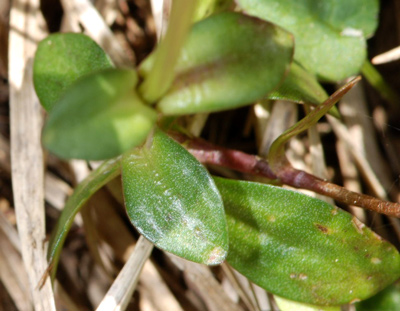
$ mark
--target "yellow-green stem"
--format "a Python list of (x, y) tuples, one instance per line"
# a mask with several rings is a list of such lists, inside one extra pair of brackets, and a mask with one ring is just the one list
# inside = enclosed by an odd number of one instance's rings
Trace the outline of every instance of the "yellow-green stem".
[(400, 103), (400, 97), (387, 83), (377, 69), (373, 66), (369, 60), (366, 60), (361, 69), (361, 73), (372, 86), (379, 92), (381, 96), (385, 99), (397, 110)]
[(166, 92), (173, 82), (174, 76), (174, 71), (180, 52), (190, 28), (192, 22), (197, 0), (174, 0), (172, 3), (171, 14), (168, 29), (165, 38), (160, 44), (156, 52), (154, 65), (149, 74), (140, 87), (140, 89), (142, 96), (147, 102), (152, 103), (156, 101)]

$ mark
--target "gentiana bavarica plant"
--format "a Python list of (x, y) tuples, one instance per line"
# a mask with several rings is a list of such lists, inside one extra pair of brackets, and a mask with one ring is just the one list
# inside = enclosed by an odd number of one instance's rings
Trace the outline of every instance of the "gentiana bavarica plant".
[[(225, 261), (255, 283), (276, 295), (295, 301), (336, 310), (340, 305), (366, 299), (394, 282), (400, 275), (400, 257), (395, 247), (383, 240), (348, 213), (323, 201), (277, 186), (211, 176), (203, 164), (213, 164), (256, 175), (267, 177), (276, 185), (285, 184), (322, 193), (347, 204), (357, 205), (396, 217), (400, 216), (400, 205), (353, 192), (293, 168), (285, 156), (284, 147), (289, 139), (311, 127), (326, 113), (339, 116), (334, 104), (359, 80), (354, 80), (329, 97), (318, 80), (334, 82), (359, 73), (366, 59), (366, 37), (372, 35), (377, 24), (378, 3), (374, 0), (334, 1), (238, 0), (235, 7), (231, 1), (203, 1), (173, 0), (169, 29), (154, 52), (143, 61), (138, 68), (116, 68), (103, 50), (86, 35), (71, 33), (51, 35), (39, 44), (34, 63), (34, 83), (39, 99), (49, 115), (43, 131), (43, 144), (51, 152), (61, 157), (105, 161), (80, 184), (67, 202), (50, 241), (48, 258), (54, 274), (62, 246), (74, 217), (91, 195), (121, 174), (126, 210), (130, 220), (137, 230), (159, 248), (197, 263), (215, 265)], [(214, 145), (199, 138), (191, 137), (176, 121), (183, 115), (232, 109), (267, 99), (284, 99), (314, 107), (308, 115), (275, 140), (266, 159)]]

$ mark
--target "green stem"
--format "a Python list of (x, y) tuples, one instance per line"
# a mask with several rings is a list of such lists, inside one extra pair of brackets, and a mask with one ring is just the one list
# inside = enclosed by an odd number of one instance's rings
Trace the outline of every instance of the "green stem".
[(147, 102), (152, 103), (159, 99), (168, 89), (172, 84), (174, 77), (174, 70), (182, 47), (189, 31), (192, 22), (197, 0), (174, 0), (172, 3), (171, 14), (168, 29), (164, 39), (159, 46), (155, 54), (155, 59), (154, 64), (149, 74), (142, 84), (139, 89), (143, 97)]
[(377, 69), (373, 66), (369, 60), (366, 60), (363, 65), (361, 69), (361, 73), (372, 86), (379, 92), (381, 96), (389, 102), (396, 111), (400, 108), (398, 108), (400, 101), (400, 97), (387, 83)]

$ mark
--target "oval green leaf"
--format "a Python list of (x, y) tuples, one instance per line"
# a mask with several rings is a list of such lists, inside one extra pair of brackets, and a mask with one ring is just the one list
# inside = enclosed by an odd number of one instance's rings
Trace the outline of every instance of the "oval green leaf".
[(54, 277), (56, 270), (58, 261), (62, 247), (76, 215), (93, 194), (114, 178), (120, 174), (120, 158), (112, 159), (105, 162), (82, 181), (77, 187), (72, 195), (68, 199), (56, 226), (53, 230), (50, 240), (48, 250), (48, 256), (49, 264), (52, 268), (52, 274)]
[(285, 0), (236, 0), (240, 7), (250, 14), (277, 24), (292, 32), (296, 41), (295, 58), (310, 72), (317, 75), (321, 79), (331, 81), (337, 81), (359, 73), (366, 57), (366, 38), (372, 35), (377, 25), (379, 4), (378, 0), (327, 0), (321, 1), (301, 0), (297, 1)]
[(50, 113), (43, 134), (43, 143), (50, 151), (63, 158), (77, 158), (89, 160), (101, 160), (116, 156), (143, 142), (156, 121), (157, 115), (154, 110), (144, 105), (134, 92), (134, 88), (137, 82), (136, 72), (132, 70), (125, 70), (110, 69), (87, 75), (71, 86)]
[[(238, 13), (226, 12), (210, 16), (194, 25), (182, 50), (175, 71), (176, 77), (170, 89), (158, 103), (157, 107), (163, 114), (185, 114), (225, 110), (249, 104), (270, 92), (282, 82), (289, 70), (293, 52), (293, 36), (281, 28), (270, 23)], [(154, 60), (154, 54), (142, 64), (140, 72), (145, 77), (152, 67)]]
[(51, 110), (70, 85), (83, 76), (96, 71), (114, 67), (108, 56), (92, 39), (85, 35), (74, 33), (65, 33), (63, 34), (52, 34), (39, 43), (34, 60), (33, 73), (34, 86), (37, 94), (42, 105), (47, 111)]
[(292, 191), (263, 184), (214, 178), (223, 198), (227, 218), (230, 244), (230, 250), (227, 260), (232, 266), (255, 283), (276, 295), (295, 301), (316, 305), (336, 306), (368, 298), (395, 281), (400, 275), (400, 256), (394, 246), (383, 240), (351, 215), (320, 200)]
[(227, 228), (222, 200), (214, 182), (206, 170), (192, 155), (176, 142), (160, 131), (156, 131), (150, 146), (144, 146), (124, 155), (122, 167), (122, 177), (125, 202), (128, 215), (132, 223), (138, 230), (142, 234), (159, 248), (192, 261), (211, 265), (220, 263), (225, 259), (228, 248), (228, 241)]

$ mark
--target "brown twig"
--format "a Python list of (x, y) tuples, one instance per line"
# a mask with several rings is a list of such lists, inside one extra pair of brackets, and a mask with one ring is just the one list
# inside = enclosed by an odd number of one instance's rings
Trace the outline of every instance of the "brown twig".
[(274, 173), (265, 159), (239, 151), (217, 146), (199, 138), (190, 138), (181, 133), (169, 131), (169, 134), (173, 139), (180, 143), (202, 163), (221, 166), (245, 173), (262, 176), (280, 183), (288, 185), (297, 188), (306, 189), (332, 198), (337, 201), (345, 204), (357, 206), (384, 214), (400, 218), (400, 204), (381, 200), (367, 195), (354, 192), (335, 184), (326, 181), (300, 170), (298, 170), (289, 165), (280, 168), (278, 172)]

